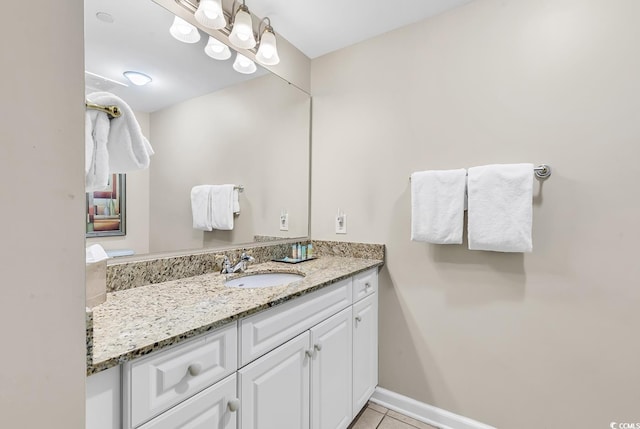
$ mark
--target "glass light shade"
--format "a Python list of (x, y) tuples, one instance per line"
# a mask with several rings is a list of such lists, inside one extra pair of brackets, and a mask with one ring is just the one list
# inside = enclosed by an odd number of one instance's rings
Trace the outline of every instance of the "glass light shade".
[(133, 84), (139, 86), (143, 86), (151, 82), (152, 82), (152, 78), (144, 73), (133, 71), (125, 71), (123, 74), (125, 78), (126, 78)]
[(215, 29), (223, 29), (226, 25), (226, 20), (224, 16), (221, 4), (221, 0), (200, 0), (198, 7), (195, 13), (195, 20), (205, 27)]
[(181, 18), (176, 16), (169, 30), (171, 35), (176, 39), (182, 42), (187, 43), (197, 43), (200, 39), (200, 34), (197, 29), (197, 28), (192, 25)]
[(277, 65), (280, 61), (277, 50), (276, 39), (275, 34), (269, 30), (265, 30), (262, 35), (260, 39), (260, 43), (259, 48), (256, 55), (256, 60), (261, 63), (265, 65)]
[(229, 47), (224, 44), (213, 37), (209, 36), (208, 42), (204, 50), (206, 54), (212, 58), (219, 60), (225, 60), (231, 57), (231, 53)]
[(235, 16), (232, 30), (229, 36), (229, 40), (235, 47), (246, 49), (250, 49), (256, 46), (256, 42), (253, 31), (251, 15), (246, 7), (239, 9)]
[(245, 74), (251, 74), (255, 72), (257, 68), (254, 62), (245, 56), (237, 52), (236, 58), (233, 64), (233, 67), (237, 72)]

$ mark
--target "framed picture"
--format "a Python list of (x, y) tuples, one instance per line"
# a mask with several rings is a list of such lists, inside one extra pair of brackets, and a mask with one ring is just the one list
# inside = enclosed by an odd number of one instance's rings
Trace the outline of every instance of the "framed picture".
[(86, 193), (86, 237), (117, 236), (122, 236), (126, 235), (125, 184), (125, 174), (112, 174), (109, 180), (108, 187), (104, 190), (90, 192)]

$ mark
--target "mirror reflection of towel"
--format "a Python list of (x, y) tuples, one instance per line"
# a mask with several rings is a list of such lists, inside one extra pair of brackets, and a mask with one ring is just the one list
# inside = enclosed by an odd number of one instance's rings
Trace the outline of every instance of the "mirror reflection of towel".
[(238, 192), (234, 185), (228, 184), (223, 185), (201, 185), (193, 187), (191, 191), (191, 202), (192, 208), (193, 228), (204, 231), (221, 230), (233, 230), (234, 226), (234, 212), (239, 211)]
[(222, 230), (233, 230), (234, 224), (234, 185), (228, 184), (223, 185), (211, 185), (211, 224), (213, 229)]
[(130, 106), (123, 100), (115, 95), (108, 92), (96, 92), (91, 94), (87, 95), (87, 99), (93, 103), (104, 105), (114, 105), (118, 107), (122, 113), (120, 117), (111, 119), (110, 124), (108, 142), (108, 153), (109, 169), (110, 173), (125, 173), (148, 168), (150, 164), (150, 157), (154, 152), (149, 142), (143, 134), (140, 126)]

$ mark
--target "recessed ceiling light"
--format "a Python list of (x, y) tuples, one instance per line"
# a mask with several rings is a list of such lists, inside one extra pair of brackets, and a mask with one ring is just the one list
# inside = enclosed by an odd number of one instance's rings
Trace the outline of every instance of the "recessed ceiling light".
[(101, 21), (107, 23), (112, 23), (114, 22), (114, 18), (111, 14), (104, 12), (97, 12), (96, 14), (96, 18)]
[(143, 73), (135, 71), (125, 71), (123, 74), (129, 81), (135, 85), (140, 86), (144, 86), (152, 81), (151, 77)]

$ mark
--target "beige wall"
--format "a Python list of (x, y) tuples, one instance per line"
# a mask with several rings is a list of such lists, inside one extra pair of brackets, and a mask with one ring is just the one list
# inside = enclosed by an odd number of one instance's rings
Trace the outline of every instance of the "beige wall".
[[(503, 428), (609, 427), (609, 422), (640, 422), (640, 376), (638, 330), (640, 323), (640, 264), (638, 258), (640, 205), (636, 199), (640, 152), (640, 2), (633, 0), (479, 0), (463, 7), (312, 61), (313, 128), (312, 238), (386, 243), (387, 263), (381, 274), (380, 319), (380, 386), (447, 410)], [(534, 203), (534, 252), (527, 255), (469, 251), (463, 246), (441, 246), (410, 242), (410, 173), (414, 171), (514, 162), (548, 163), (554, 167), (553, 176), (542, 186), (536, 185)], [(348, 236), (334, 235), (333, 216), (338, 206), (348, 214)]]
[[(132, 250), (137, 254), (144, 254), (149, 253), (149, 169), (131, 172), (126, 174), (126, 235), (124, 236), (87, 238), (87, 245), (98, 243), (102, 245), (104, 249), (128, 249)], [(150, 141), (153, 147), (154, 142), (150, 134), (149, 114), (144, 112), (135, 112), (135, 115), (141, 127), (143, 133)], [(151, 162), (155, 161), (152, 156)]]
[[(308, 236), (309, 122), (309, 96), (271, 74), (211, 94), (189, 100), (151, 114), (150, 121), (155, 153), (150, 170), (150, 252), (190, 249), (252, 242), (254, 235), (289, 237)], [(195, 185), (224, 183), (242, 184), (246, 188), (240, 195), (240, 215), (235, 218), (233, 231), (204, 232), (193, 229), (189, 190)], [(281, 209), (287, 209), (289, 214), (289, 231), (279, 231), (279, 218)]]
[(83, 15), (82, 0), (63, 0), (56, 2), (39, 1), (32, 3), (11, 2), (3, 5), (4, 21), (0, 31), (0, 40), (3, 64), (0, 74), (0, 92), (2, 99), (0, 118), (0, 170), (3, 181), (0, 185), (2, 236), (0, 248), (0, 325), (2, 329), (2, 350), (0, 354), (0, 428), (30, 428), (74, 429), (84, 427), (85, 379), (84, 248), (83, 212), (84, 196)]

